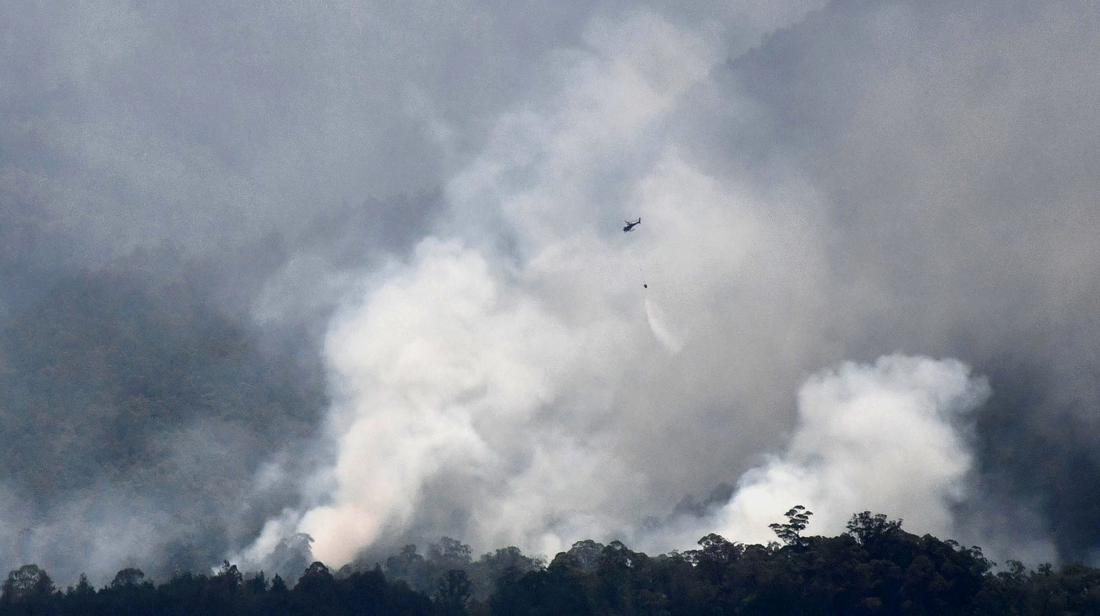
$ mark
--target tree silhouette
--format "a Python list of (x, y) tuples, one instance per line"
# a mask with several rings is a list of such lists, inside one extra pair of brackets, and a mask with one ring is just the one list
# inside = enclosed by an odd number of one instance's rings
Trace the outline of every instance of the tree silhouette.
[(280, 575), (276, 574), (272, 579), (270, 591), (274, 593), (284, 593), (288, 591), (288, 589), (284, 580)]
[(847, 533), (863, 545), (867, 545), (881, 538), (889, 536), (901, 529), (902, 520), (889, 520), (885, 514), (873, 514), (868, 511), (863, 511), (852, 516), (850, 520), (846, 523)]
[(308, 567), (300, 578), (295, 588), (296, 592), (316, 597), (322, 596), (331, 591), (335, 584), (335, 580), (329, 568), (319, 561), (315, 561)]
[(125, 568), (117, 572), (117, 573), (109, 585), (110, 589), (117, 589), (141, 585), (144, 580), (145, 575), (142, 570), (135, 568)]
[(95, 595), (95, 590), (89, 582), (86, 574), (82, 573), (81, 572), (77, 585), (68, 589), (68, 593), (73, 595), (80, 596)]
[(791, 545), (804, 548), (805, 544), (800, 534), (809, 525), (809, 517), (814, 514), (801, 505), (797, 505), (787, 511), (784, 515), (787, 519), (787, 523), (775, 523), (768, 525), (785, 545)]
[(45, 571), (33, 564), (27, 564), (16, 570), (11, 571), (2, 586), (0, 593), (0, 601), (7, 603), (24, 602), (30, 600), (47, 597), (54, 592), (55, 588), (51, 579)]
[(471, 548), (455, 539), (443, 536), (438, 543), (429, 546), (428, 555), (428, 560), (448, 569), (458, 569), (469, 565), (471, 561)]
[(447, 572), (440, 581), (434, 596), (434, 601), (437, 611), (448, 616), (466, 614), (466, 605), (472, 594), (473, 586), (464, 570), (452, 569)]

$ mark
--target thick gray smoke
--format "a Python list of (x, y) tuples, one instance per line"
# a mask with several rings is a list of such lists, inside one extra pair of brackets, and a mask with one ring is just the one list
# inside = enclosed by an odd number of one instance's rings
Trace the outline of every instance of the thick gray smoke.
[[(340, 394), (330, 427), (338, 461), (320, 480), (330, 484), (288, 529), (311, 533), (319, 555), (339, 563), (385, 537), (422, 527), (466, 537), (479, 545), (510, 542), (551, 552), (578, 535), (627, 536), (657, 550), (683, 546), (643, 522), (690, 489), (700, 493), (751, 468), (754, 457), (782, 444), (802, 375), (848, 356), (869, 357), (896, 349), (957, 355), (993, 370), (1014, 347), (1013, 332), (970, 321), (967, 305), (999, 306), (1013, 296), (1016, 273), (996, 270), (974, 288), (963, 281), (989, 267), (982, 238), (996, 222), (961, 229), (935, 211), (970, 205), (929, 177), (924, 209), (837, 194), (828, 171), (855, 182), (880, 153), (849, 145), (868, 160), (850, 169), (833, 169), (798, 139), (784, 140), (717, 157), (696, 134), (721, 128), (733, 144), (782, 119), (803, 84), (789, 84), (792, 98), (761, 109), (755, 90), (778, 91), (770, 59), (807, 27), (810, 44), (836, 27), (853, 28), (871, 43), (915, 46), (912, 62), (922, 59), (921, 16), (909, 8), (835, 6), (817, 14), (728, 65), (721, 42), (651, 13), (636, 12), (614, 23), (596, 19), (586, 32), (587, 49), (551, 67), (552, 82), (564, 84), (557, 95), (502, 116), (484, 152), (448, 184), (449, 226), (439, 235), (462, 238), (451, 244), (427, 239), (411, 262), (376, 279), (330, 331), (328, 358)], [(1028, 538), (996, 525), (1034, 517), (1027, 505), (1004, 507), (998, 518), (964, 514), (986, 495), (964, 486), (984, 472), (969, 450), (975, 407), (984, 399), (950, 361), (944, 364), (951, 386), (927, 382), (925, 365), (882, 359), (883, 389), (912, 388), (913, 403), (867, 393), (852, 410), (843, 400), (802, 410), (814, 417), (833, 415), (867, 427), (832, 434), (842, 443), (808, 449), (797, 432), (788, 459), (753, 470), (725, 510), (676, 531), (682, 540), (715, 525), (758, 540), (791, 499), (817, 505), (825, 531), (837, 531), (851, 512), (871, 507), (907, 517), (913, 528), (986, 541), (995, 551), (1033, 559), (1053, 556), (1042, 535)], [(894, 74), (870, 75), (843, 103), (873, 118), (900, 112), (891, 102)], [(937, 55), (902, 83), (953, 76)], [(607, 221), (608, 211), (647, 222), (625, 239)], [(907, 183), (904, 162), (883, 184)], [(920, 149), (910, 156), (918, 174), (926, 163)], [(816, 69), (844, 71), (848, 66), (836, 59)], [(978, 332), (996, 354), (966, 338)], [(1057, 294), (1035, 295), (1036, 311)], [(868, 465), (862, 474), (849, 468), (852, 458)], [(853, 51), (844, 60), (878, 61)], [(814, 54), (806, 62), (830, 61), (828, 54)]]
[[(608, 1), (543, 4), (374, 2), (41, 4), (15, 1), (0, 31), (0, 567), (36, 561), (64, 582), (85, 570), (99, 580), (134, 564), (159, 577), (232, 557), (263, 566), (308, 532), (316, 554), (335, 566), (406, 541), (456, 535), (484, 550), (510, 543), (547, 555), (579, 538), (621, 538), (647, 551), (681, 548), (714, 529), (742, 541), (767, 539), (767, 525), (797, 501), (816, 511), (812, 531), (835, 532), (858, 509), (905, 517), (907, 526), (979, 543), (1002, 557), (1083, 559), (1099, 549), (1096, 435), (1100, 227), (1096, 101), (1100, 99), (1100, 17), (1089, 3), (818, 2), (634, 3)], [(620, 220), (639, 216), (644, 224), (623, 235)]]

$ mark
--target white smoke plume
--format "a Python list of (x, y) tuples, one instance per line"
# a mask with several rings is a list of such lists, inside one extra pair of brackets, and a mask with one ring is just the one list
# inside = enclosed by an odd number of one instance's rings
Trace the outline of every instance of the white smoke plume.
[[(847, 365), (811, 379), (799, 393), (799, 425), (786, 455), (743, 476), (736, 497), (716, 516), (655, 529), (644, 524), (657, 503), (681, 497), (667, 466), (718, 465), (690, 448), (715, 426), (739, 463), (712, 479), (733, 481), (764, 439), (773, 443), (787, 414), (769, 420), (761, 410), (791, 399), (760, 394), (769, 374), (781, 374), (792, 392), (796, 377), (782, 363), (809, 364), (801, 340), (821, 336), (810, 316), (819, 309), (812, 290), (829, 276), (816, 265), (820, 249), (810, 233), (812, 193), (794, 185), (762, 198), (740, 183), (720, 180), (696, 167), (665, 139), (667, 118), (720, 58), (710, 42), (651, 15), (641, 14), (622, 25), (597, 24), (589, 34), (595, 51), (557, 68), (568, 87), (552, 106), (506, 115), (484, 154), (451, 182), (448, 193), (455, 221), (485, 221), (464, 239), (425, 239), (408, 263), (396, 264), (371, 278), (331, 326), (326, 349), (335, 398), (329, 425), (336, 460), (315, 482), (310, 508), (275, 525), (315, 537), (315, 556), (338, 566), (390, 534), (404, 533), (424, 512), (453, 511), (460, 517), (428, 522), (438, 532), (453, 532), (481, 547), (512, 544), (551, 555), (579, 537), (630, 537), (649, 549), (684, 548), (715, 527), (741, 539), (767, 540), (767, 525), (792, 503), (805, 501), (820, 511), (822, 526), (834, 531), (855, 510), (876, 509), (907, 517), (918, 529), (950, 531), (950, 506), (970, 465), (967, 447), (951, 421), (983, 401), (986, 388), (959, 362), (888, 356), (873, 366)], [(645, 223), (625, 239), (591, 187), (607, 185), (608, 162), (632, 157), (634, 171), (617, 184), (624, 217), (641, 215)], [(660, 450), (668, 459), (641, 462)]]
[[(582, 504), (568, 497), (569, 485), (557, 490), (545, 480), (565, 474), (577, 461), (591, 458), (587, 445), (540, 424), (544, 413), (601, 412), (581, 407), (578, 401), (598, 399), (604, 384), (594, 370), (601, 362), (613, 360), (627, 333), (619, 322), (595, 320), (583, 326), (567, 327), (532, 300), (498, 280), (482, 256), (454, 242), (425, 241), (419, 248), (413, 265), (372, 292), (369, 301), (340, 320), (330, 334), (327, 350), (338, 387), (331, 425), (338, 436), (338, 458), (331, 474), (333, 503), (307, 511), (300, 528), (316, 538), (316, 554), (334, 562), (346, 562), (358, 548), (372, 543), (383, 529), (403, 526), (421, 503), (426, 481), (446, 473), (486, 500), (505, 483), (510, 491), (522, 493), (530, 480), (542, 486), (528, 496), (560, 502), (566, 510)], [(486, 525), (489, 537), (504, 530), (494, 526), (505, 522), (523, 533), (533, 530), (516, 516), (548, 510), (543, 501), (498, 516), (486, 511), (474, 516)], [(613, 460), (600, 465), (605, 472), (614, 472)]]
[[(328, 424), (336, 461), (313, 482), (305, 512), (270, 522), (261, 541), (245, 552), (253, 558), (280, 533), (306, 532), (315, 538), (315, 554), (331, 564), (341, 564), (385, 536), (406, 530), (423, 512), (456, 511), (461, 519), (437, 520), (432, 529), (459, 535), (483, 547), (512, 544), (550, 554), (579, 537), (632, 534), (652, 512), (651, 499), (673, 503), (685, 487), (648, 453), (659, 443), (679, 451), (703, 423), (669, 441), (664, 427), (683, 424), (685, 412), (703, 422), (731, 395), (717, 380), (742, 388), (770, 366), (736, 360), (745, 346), (773, 344), (746, 323), (741, 348), (718, 349), (708, 330), (728, 328), (729, 293), (768, 285), (770, 316), (804, 331), (810, 324), (789, 305), (813, 306), (813, 300), (789, 302), (808, 289), (779, 271), (796, 263), (809, 275), (815, 270), (806, 218), (777, 205), (762, 214), (758, 197), (745, 187), (726, 184), (691, 165), (667, 138), (667, 120), (690, 89), (723, 59), (715, 42), (648, 13), (639, 13), (622, 23), (594, 22), (587, 36), (590, 50), (553, 62), (553, 75), (564, 84), (560, 96), (544, 108), (521, 110), (502, 118), (484, 153), (449, 183), (450, 227), (422, 241), (408, 263), (396, 263), (369, 277), (362, 290), (334, 320), (325, 346), (335, 401)], [(641, 215), (646, 223), (626, 237), (616, 219)], [(730, 359), (729, 370), (716, 371), (710, 364), (721, 355)], [(746, 435), (762, 429), (756, 419), (745, 417)], [(638, 264), (659, 304), (648, 299)], [(622, 200), (608, 220), (607, 198)], [(608, 193), (607, 177), (625, 174)], [(688, 463), (679, 473), (697, 475)]]
[[(497, 116), (479, 153), (456, 170), (443, 190), (444, 210), (413, 253), (367, 275), (330, 324), (325, 351), (333, 398), (325, 445), (333, 460), (305, 489), (303, 506), (269, 523), (263, 541), (298, 531), (315, 536), (315, 556), (337, 566), (366, 548), (412, 535), (456, 535), (482, 549), (511, 544), (550, 555), (578, 538), (623, 538), (648, 551), (688, 546), (703, 533), (718, 529), (738, 540), (767, 540), (767, 525), (798, 501), (817, 511), (814, 531), (835, 532), (851, 514), (868, 508), (904, 518), (912, 530), (980, 535), (983, 529), (960, 528), (951, 514), (974, 463), (964, 424), (989, 392), (959, 361), (896, 356), (868, 365), (850, 364), (806, 381), (807, 375), (850, 357), (870, 358), (892, 350), (945, 357), (969, 352), (948, 313), (988, 315), (974, 307), (1002, 308), (1002, 289), (968, 296), (968, 283), (934, 239), (970, 228), (947, 214), (930, 221), (880, 203), (873, 188), (904, 173), (881, 173), (856, 209), (847, 209), (847, 186), (814, 181), (832, 160), (797, 160), (796, 153), (752, 143), (785, 113), (800, 114), (798, 90), (768, 110), (743, 93), (755, 71), (776, 80), (749, 45), (731, 45), (723, 28), (686, 26), (650, 10), (590, 19), (577, 47), (561, 48), (539, 61), (540, 95)], [(717, 514), (654, 525), (683, 497), (739, 480), (738, 492)], [(985, 283), (985, 269), (967, 235), (947, 247)], [(870, 37), (911, 24), (904, 11), (866, 18)], [(794, 430), (785, 453), (761, 466), (760, 457)], [(791, 38), (779, 32), (768, 52), (782, 55)], [(641, 216), (644, 223), (623, 235), (620, 221)], [(826, 29), (831, 14), (813, 13), (806, 20)], [(725, 151), (740, 142), (758, 148), (743, 156)], [(700, 136), (716, 126), (728, 132), (726, 141)], [(824, 106), (845, 119), (849, 100)], [(731, 54), (740, 54), (738, 72), (727, 72)]]
[[(548, 554), (578, 537), (620, 538), (647, 552), (691, 544), (700, 532), (769, 533), (725, 506), (726, 488), (744, 476), (739, 503), (769, 523), (788, 507), (779, 479), (788, 473), (823, 533), (855, 509), (874, 508), (1016, 557), (1050, 553), (1048, 538), (1064, 562), (1091, 558), (1097, 547), (1099, 369), (1098, 127), (1100, 15), (1090, 3), (825, 2), (564, 0), (550, 3), (341, 0), (337, 2), (50, 3), (10, 0), (0, 31), (0, 438), (3, 442), (0, 559), (11, 566), (35, 560), (60, 581), (75, 581), (85, 553), (93, 581), (135, 564), (157, 579), (237, 551), (250, 563), (304, 546), (301, 530), (316, 534), (318, 555), (335, 564), (362, 549), (454, 535), (482, 549), (513, 543)], [(975, 425), (965, 440), (943, 420), (942, 448), (911, 445), (929, 459), (925, 510), (842, 463), (844, 451), (869, 455), (886, 447), (870, 433), (829, 444), (806, 441), (819, 424), (795, 398), (809, 375), (849, 359), (865, 362), (894, 351), (910, 356), (956, 357), (990, 379), (994, 395), (976, 410), (950, 416)], [(844, 501), (826, 471), (843, 475), (865, 494)], [(621, 220), (640, 216), (644, 224), (624, 235)], [(102, 350), (134, 361), (102, 361)]]
[(879, 358), (874, 364), (845, 363), (835, 370), (826, 370), (811, 377), (800, 389), (798, 422), (785, 452), (743, 475), (733, 499), (717, 514), (718, 531), (742, 541), (774, 541), (766, 527), (791, 506), (800, 502), (815, 512), (813, 534), (837, 534), (852, 513), (868, 510), (902, 518), (910, 528), (948, 538), (956, 535), (951, 508), (964, 497), (964, 480), (973, 460), (964, 436), (967, 415), (987, 399), (990, 390), (984, 378), (972, 376), (968, 367), (958, 361), (894, 355)]

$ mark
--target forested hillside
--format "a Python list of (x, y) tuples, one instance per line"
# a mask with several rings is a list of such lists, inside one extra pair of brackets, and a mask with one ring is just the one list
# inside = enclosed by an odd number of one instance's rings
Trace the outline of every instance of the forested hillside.
[(1100, 614), (1100, 570), (1080, 565), (1030, 570), (1014, 560), (997, 566), (984, 557), (980, 548), (902, 530), (900, 522), (868, 511), (852, 516), (845, 533), (835, 537), (802, 536), (809, 513), (792, 508), (785, 522), (772, 525), (781, 542), (749, 546), (712, 534), (700, 539), (698, 549), (650, 556), (614, 541), (606, 545), (590, 540), (580, 541), (545, 564), (513, 548), (501, 549), (473, 561), (469, 547), (446, 537), (422, 555), (411, 545), (382, 563), (333, 571), (319, 561), (310, 564), (292, 586), (278, 575), (270, 579), (262, 572), (244, 574), (228, 561), (212, 575), (181, 573), (158, 585), (133, 568), (121, 570), (111, 583), (97, 591), (83, 577), (75, 587), (56, 589), (47, 572), (31, 564), (11, 572), (3, 586), (0, 614), (503, 614), (998, 614)]

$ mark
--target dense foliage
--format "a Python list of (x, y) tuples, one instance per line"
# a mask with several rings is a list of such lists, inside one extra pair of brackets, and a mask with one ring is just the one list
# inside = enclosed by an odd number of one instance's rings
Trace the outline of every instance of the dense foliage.
[(96, 591), (83, 576), (77, 585), (59, 592), (46, 572), (31, 564), (10, 572), (0, 593), (0, 615), (57, 614), (591, 614), (1100, 614), (1100, 570), (1074, 564), (1057, 570), (1046, 564), (1033, 571), (1014, 561), (997, 570), (978, 548), (902, 531), (900, 522), (867, 511), (851, 517), (847, 532), (837, 537), (802, 536), (809, 513), (799, 506), (787, 513), (788, 522), (772, 525), (782, 543), (744, 546), (712, 533), (699, 541), (699, 549), (654, 556), (632, 551), (620, 542), (579, 541), (546, 565), (509, 547), (472, 560), (469, 547), (449, 538), (431, 546), (424, 557), (412, 545), (373, 568), (346, 567), (335, 573), (319, 561), (309, 565), (291, 589), (279, 575), (269, 580), (261, 573), (246, 576), (227, 561), (215, 575), (179, 574), (159, 586), (147, 580), (139, 569), (122, 569), (108, 585)]

